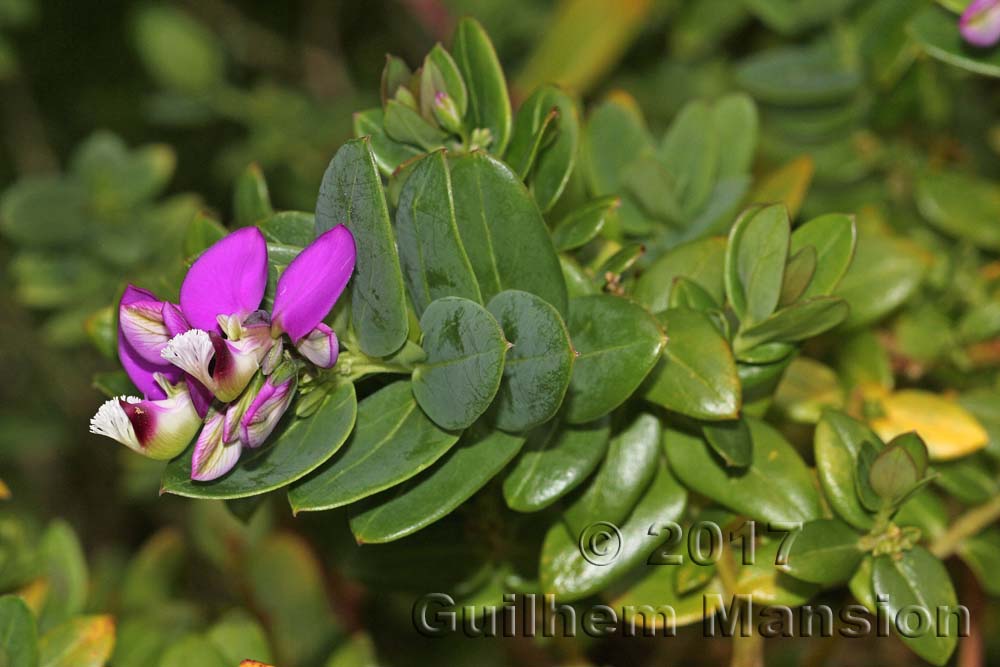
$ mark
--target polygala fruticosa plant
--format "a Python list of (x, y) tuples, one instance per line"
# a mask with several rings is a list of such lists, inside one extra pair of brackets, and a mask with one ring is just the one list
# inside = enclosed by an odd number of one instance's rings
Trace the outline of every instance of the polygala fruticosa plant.
[[(757, 100), (785, 114), (801, 102), (768, 87), (783, 76), (781, 54), (745, 64), (737, 75), (747, 91), (686, 103), (660, 138), (650, 134), (636, 100), (614, 91), (582, 115), (579, 101), (556, 85), (544, 85), (520, 100), (516, 112), (494, 48), (478, 22), (460, 20), (449, 46), (436, 45), (419, 64), (388, 56), (381, 79), (381, 105), (354, 114), (355, 138), (336, 151), (323, 177), (314, 214), (273, 210), (261, 172), (248, 170), (236, 188), (237, 219), (229, 228), (202, 216), (189, 228), (187, 273), (125, 287), (106, 323), (126, 376), (101, 378), (110, 399), (96, 411), (90, 429), (163, 462), (162, 492), (193, 498), (233, 501), (280, 493), (295, 514), (321, 511), (329, 526), (348, 526), (358, 546), (344, 546), (352, 577), (397, 591), (448, 591), (453, 605), (502, 604), (504, 594), (553, 594), (559, 604), (608, 604), (645, 631), (662, 631), (665, 618), (635, 610), (670, 606), (677, 626), (754, 614), (761, 606), (800, 608), (822, 599), (893, 620), (892, 632), (923, 660), (945, 665), (970, 621), (945, 563), (959, 557), (992, 594), (1000, 551), (997, 416), (993, 343), (999, 331), (994, 218), (970, 221), (963, 208), (976, 200), (995, 213), (1000, 207), (973, 177), (924, 169), (914, 177), (916, 210), (937, 233), (928, 251), (889, 222), (883, 206), (803, 208), (814, 164), (793, 154), (779, 169), (761, 173), (761, 130)], [(780, 613), (733, 637), (733, 664), (758, 665), (766, 637), (783, 634)], [(973, 2), (960, 33), (976, 44), (995, 38), (996, 3)], [(405, 585), (385, 573), (434, 547), (430, 568), (407, 568)], [(933, 349), (936, 322), (952, 317), (961, 324)], [(939, 373), (925, 375), (919, 361), (937, 361)]]

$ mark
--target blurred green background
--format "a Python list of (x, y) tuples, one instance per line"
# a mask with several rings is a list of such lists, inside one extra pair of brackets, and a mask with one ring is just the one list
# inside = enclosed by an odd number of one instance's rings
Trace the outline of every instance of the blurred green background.
[[(816, 174), (803, 210), (861, 212), (874, 205), (878, 220), (902, 200), (905, 212), (888, 223), (898, 229), (913, 219), (913, 176), (923, 168), (944, 166), (993, 178), (1000, 174), (997, 84), (930, 58), (906, 28), (914, 14), (936, 6), (928, 0), (745, 0), (448, 0), (294, 1), (179, 0), (175, 2), (0, 0), (0, 254), (4, 282), (0, 297), (0, 477), (12, 492), (0, 511), (18, 522), (0, 526), (0, 543), (19, 529), (36, 535), (48, 521), (61, 516), (76, 531), (92, 571), (87, 605), (97, 610), (114, 596), (130, 553), (143, 546), (144, 566), (179, 573), (177, 591), (162, 599), (199, 599), (163, 606), (182, 629), (248, 598), (271, 619), (272, 635), (287, 635), (275, 652), (297, 666), (329, 647), (329, 636), (309, 636), (303, 619), (337, 628), (338, 636), (364, 625), (353, 603), (360, 593), (333, 568), (319, 569), (307, 543), (273, 526), (303, 528), (326, 565), (337, 566), (339, 535), (331, 535), (329, 515), (293, 519), (279, 501), (273, 509), (218, 505), (157, 496), (159, 467), (87, 432), (87, 422), (102, 398), (93, 376), (115, 367), (107, 307), (128, 279), (152, 288), (163, 275), (183, 270), (183, 230), (200, 210), (221, 221), (232, 220), (233, 183), (253, 163), (266, 175), (275, 208), (311, 211), (326, 163), (352, 131), (352, 112), (378, 105), (380, 72), (388, 51), (415, 65), (435, 42), (447, 40), (458, 17), (471, 14), (483, 23), (495, 43), (517, 103), (540, 82), (557, 81), (582, 100), (584, 110), (618, 89), (634, 97), (656, 137), (686, 100), (748, 90), (761, 106), (764, 126), (755, 172), (762, 175), (800, 155), (809, 155)], [(700, 659), (724, 646), (706, 648), (690, 636), (673, 649), (638, 641), (609, 644), (618, 653), (596, 656), (618, 665), (670, 651)], [(826, 645), (775, 653), (775, 663), (822, 658)], [(961, 387), (963, 370), (943, 364), (929, 384)], [(458, 645), (448, 660), (490, 664), (480, 648)], [(311, 589), (297, 609), (282, 608), (281, 597), (300, 585)], [(930, 303), (954, 286), (931, 275), (925, 285)], [(514, 648), (506, 660), (528, 665), (540, 660), (534, 649)], [(890, 645), (884, 652), (855, 660), (913, 660)], [(927, 331), (926, 309), (913, 308), (911, 326)], [(408, 620), (408, 609), (384, 600), (384, 613)], [(184, 548), (207, 567), (185, 567)], [(281, 578), (290, 570), (307, 573), (294, 581)], [(142, 580), (143, 570), (133, 562), (128, 572)], [(974, 249), (947, 248), (956, 258)], [(249, 524), (235, 519), (257, 510)], [(918, 231), (931, 247), (938, 240)]]

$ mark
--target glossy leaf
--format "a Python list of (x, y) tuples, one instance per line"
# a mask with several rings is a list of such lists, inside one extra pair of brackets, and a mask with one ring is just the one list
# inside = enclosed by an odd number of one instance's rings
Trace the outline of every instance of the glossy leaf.
[(755, 418), (746, 418), (753, 443), (753, 461), (750, 466), (740, 469), (727, 468), (715, 455), (704, 440), (678, 430), (666, 429), (664, 436), (664, 444), (672, 470), (687, 487), (735, 511), (761, 521), (782, 522), (803, 522), (819, 518), (822, 514), (819, 499), (809, 471), (797, 452), (773, 427)]
[(644, 386), (644, 395), (646, 399), (671, 410), (699, 419), (718, 420), (732, 419), (738, 415), (741, 404), (741, 387), (732, 353), (726, 340), (718, 331), (706, 313), (676, 307), (665, 311), (657, 317), (669, 337), (659, 362)]
[(487, 301), (500, 292), (509, 289), (521, 290), (535, 294), (554, 306), (561, 314), (566, 312), (566, 290), (560, 266), (545, 224), (535, 203), (518, 178), (505, 164), (483, 152), (474, 152), (454, 158), (451, 162), (451, 174), (454, 197), (455, 216), (462, 241), (480, 287), (483, 299)]
[(504, 467), (518, 453), (525, 438), (490, 429), (486, 424), (480, 423), (467, 431), (457, 445), (435, 466), (401, 486), (374, 497), (362, 508), (350, 516), (350, 528), (359, 543), (374, 543), (389, 542), (409, 535), (447, 515), (476, 492)]
[(596, 564), (585, 558), (580, 545), (581, 535), (572, 533), (570, 528), (562, 522), (554, 524), (546, 534), (542, 549), (540, 568), (540, 581), (542, 590), (555, 594), (557, 598), (569, 602), (595, 594), (626, 575), (646, 560), (670, 535), (668, 530), (661, 527), (663, 523), (679, 519), (687, 502), (687, 492), (676, 480), (661, 459), (654, 477), (637, 504), (620, 527), (620, 533), (607, 548), (617, 548), (617, 555), (608, 562), (600, 561)]
[(476, 20), (468, 17), (460, 20), (454, 34), (451, 53), (467, 85), (469, 102), (466, 117), (466, 125), (471, 128), (484, 128), (490, 131), (492, 139), (489, 149), (493, 154), (500, 155), (504, 153), (511, 131), (511, 108), (504, 74), (492, 44), (484, 29)]
[(681, 220), (689, 219), (702, 209), (713, 188), (718, 168), (722, 147), (716, 134), (713, 115), (708, 105), (700, 101), (693, 101), (684, 106), (677, 115), (666, 132), (659, 150), (659, 156), (672, 177), (674, 194), (680, 207)]
[[(922, 547), (918, 546), (897, 556), (887, 555), (875, 557), (872, 580), (875, 594), (886, 596), (886, 610), (891, 618), (897, 618), (901, 611), (909, 607), (900, 622), (921, 622), (923, 631), (913, 638), (900, 633), (900, 639), (922, 658), (936, 665), (944, 665), (956, 648), (959, 622), (955, 612), (948, 613), (948, 609), (956, 609), (958, 602), (953, 585), (943, 564)], [(948, 627), (938, 624), (947, 621)]]
[(0, 598), (0, 654), (3, 664), (9, 667), (39, 667), (39, 657), (37, 633), (35, 620), (29, 608), (20, 597), (13, 595), (6, 595)]
[[(833, 293), (848, 302), (850, 313), (845, 325), (854, 328), (863, 326), (878, 320), (899, 306), (912, 296), (923, 278), (927, 267), (927, 259), (916, 246), (896, 238), (873, 235), (859, 237), (856, 253), (850, 268)], [(879, 285), (879, 290), (872, 289), (872, 285)]]
[(421, 317), (422, 345), (427, 355), (425, 361), (419, 364), (412, 374), (413, 392), (419, 405), (434, 422), (443, 428), (453, 430), (466, 428), (485, 412), (499, 389), (508, 345), (496, 320), (486, 309), (471, 301), (453, 296), (432, 302)]
[(635, 298), (655, 313), (661, 312), (669, 306), (671, 290), (677, 279), (682, 278), (698, 284), (718, 303), (722, 303), (724, 297), (723, 274), (722, 268), (726, 251), (726, 239), (713, 237), (684, 244), (670, 250), (655, 261), (642, 275), (638, 281), (635, 290)]
[(379, 174), (372, 151), (373, 139), (360, 138), (346, 143), (336, 153), (323, 176), (316, 205), (316, 235), (320, 234), (340, 224), (345, 224), (354, 234), (357, 256), (356, 268), (351, 283), (351, 323), (362, 351), (371, 356), (385, 356), (399, 349), (407, 338), (408, 324), (405, 294), (397, 249)]
[(721, 458), (727, 466), (741, 468), (751, 464), (753, 457), (753, 444), (749, 428), (744, 420), (740, 419), (715, 422), (707, 422), (702, 424), (702, 435), (706, 441)]
[(595, 295), (574, 299), (571, 305), (568, 325), (573, 346), (577, 354), (567, 399), (567, 420), (571, 423), (583, 423), (605, 415), (625, 401), (638, 387), (653, 368), (665, 343), (665, 335), (656, 320), (640, 306), (624, 299), (608, 295)]
[(604, 458), (608, 448), (610, 428), (607, 418), (576, 426), (569, 425), (557, 418), (528, 432), (524, 449), (503, 481), (503, 494), (508, 507), (519, 512), (532, 512), (545, 508), (574, 489), (587, 478)]
[(504, 361), (503, 379), (495, 402), (497, 427), (505, 430), (521, 431), (535, 426), (551, 419), (559, 409), (568, 388), (575, 357), (566, 327), (555, 308), (533, 294), (514, 290), (500, 292), (489, 302), (488, 309), (502, 329), (504, 337), (512, 346), (508, 351)]
[(849, 580), (865, 555), (859, 546), (860, 535), (847, 524), (835, 519), (820, 519), (805, 523), (801, 530), (792, 536), (784, 571), (801, 580), (824, 585), (841, 583)]
[(39, 659), (39, 667), (103, 667), (112, 653), (115, 640), (115, 625), (113, 617), (106, 616), (80, 616), (54, 628), (41, 637), (38, 645)]
[(993, 182), (958, 173), (944, 172), (924, 174), (917, 182), (916, 202), (924, 218), (941, 231), (947, 234), (970, 242), (986, 250), (1000, 250), (1000, 230), (993, 225), (982, 224), (983, 220), (997, 219), (1000, 215), (1000, 189)]
[(411, 169), (400, 193), (396, 217), (396, 232), (402, 269), (410, 296), (419, 316), (434, 301), (443, 297), (453, 296), (479, 301), (481, 297), (480, 287), (459, 235), (452, 198), (452, 184), (444, 152), (436, 152), (420, 159)]
[(658, 418), (642, 412), (612, 439), (602, 465), (581, 495), (574, 500), (564, 513), (564, 520), (572, 533), (578, 533), (595, 521), (605, 521), (617, 524), (628, 516), (652, 479), (660, 462), (661, 452), (660, 446), (662, 431)]
[(212, 482), (195, 482), (190, 479), (191, 447), (168, 464), (162, 479), (162, 492), (194, 498), (232, 499), (258, 495), (283, 487), (303, 477), (321, 465), (341, 447), (354, 427), (357, 405), (353, 384), (343, 383), (327, 396), (309, 418), (295, 419), (291, 412), (284, 418), (285, 423), (260, 449), (245, 453), (230, 473)]
[(714, 131), (718, 138), (719, 153), (718, 166), (718, 175), (720, 179), (742, 175), (749, 172), (757, 145), (759, 120), (756, 106), (751, 98), (745, 94), (737, 93), (724, 96), (715, 103), (711, 111)]
[(788, 254), (790, 232), (788, 214), (783, 204), (747, 210), (737, 221), (731, 230), (725, 257), (725, 270), (724, 279), (728, 300), (744, 326), (761, 322), (774, 312), (780, 297), (785, 265)]
[(791, 237), (791, 253), (796, 253), (809, 246), (816, 250), (816, 268), (810, 281), (802, 296), (805, 298), (832, 294), (850, 266), (854, 253), (857, 237), (854, 221), (850, 216), (839, 214), (828, 214), (813, 219), (796, 228)]
[(756, 324), (740, 331), (734, 342), (734, 348), (738, 355), (759, 345), (776, 341), (790, 343), (808, 339), (830, 330), (845, 320), (849, 312), (849, 307), (846, 301), (839, 297), (820, 296), (801, 301), (778, 311)]
[(384, 128), (384, 116), (382, 108), (376, 108), (354, 113), (353, 128), (355, 137), (359, 138), (368, 137), (372, 153), (379, 170), (385, 176), (391, 175), (400, 165), (422, 154), (421, 150), (416, 147), (396, 141), (386, 134)]
[(596, 237), (602, 230), (608, 218), (620, 205), (621, 199), (614, 196), (608, 196), (595, 199), (569, 213), (554, 226), (552, 233), (553, 242), (557, 251), (564, 252), (584, 246)]
[[(515, 118), (512, 139), (507, 156), (507, 161), (529, 184), (529, 188), (542, 212), (546, 212), (554, 205), (564, 191), (576, 162), (580, 137), (580, 119), (576, 103), (565, 92), (554, 86), (543, 86), (535, 91), (520, 107)], [(554, 138), (545, 140), (534, 152), (535, 139), (539, 132), (553, 132)], [(552, 110), (556, 110), (557, 114), (546, 131), (545, 122)]]
[(383, 388), (359, 402), (356, 426), (344, 447), (338, 454), (311, 475), (294, 484), (289, 491), (289, 500), (294, 512), (330, 509), (351, 503), (396, 485), (414, 476), (434, 463), (458, 440), (459, 434), (442, 430), (427, 418), (415, 402), (410, 382), (400, 381)]

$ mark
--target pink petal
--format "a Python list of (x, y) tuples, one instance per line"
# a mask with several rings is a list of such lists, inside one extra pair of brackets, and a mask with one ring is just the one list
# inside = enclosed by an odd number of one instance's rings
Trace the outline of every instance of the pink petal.
[(192, 455), (191, 470), (191, 479), (197, 481), (210, 481), (218, 478), (229, 472), (237, 464), (242, 449), (242, 445), (239, 440), (229, 443), (223, 443), (223, 430), (224, 415), (219, 412), (213, 412), (206, 421), (197, 441)]
[(190, 268), (181, 286), (180, 301), (182, 312), (191, 326), (208, 331), (220, 331), (217, 320), (217, 315), (237, 315), (243, 318), (258, 308), (263, 297), (267, 280), (267, 252), (265, 239), (257, 227), (248, 227), (231, 233), (206, 250)]
[[(172, 383), (176, 383), (181, 377), (180, 371), (165, 360), (153, 361), (147, 358), (142, 354), (131, 344), (120, 325), (118, 335), (118, 353), (120, 362), (132, 382), (147, 399), (162, 399), (167, 396), (154, 379), (154, 373), (163, 373)], [(119, 307), (126, 306), (145, 301), (156, 301), (156, 297), (149, 291), (129, 285), (122, 296)]]
[(278, 280), (272, 317), (273, 322), (297, 342), (315, 328), (329, 312), (346, 286), (354, 270), (356, 251), (353, 236), (345, 226), (339, 225), (321, 235), (299, 254), (289, 265)]
[(995, 45), (1000, 39), (1000, 0), (973, 0), (965, 10), (962, 15), (959, 23), (960, 31), (964, 39), (971, 44), (981, 47), (989, 47)]
[(339, 351), (339, 346), (337, 336), (327, 324), (320, 323), (305, 337), (297, 343), (296, 348), (304, 357), (317, 366), (325, 369), (332, 368), (337, 362)]

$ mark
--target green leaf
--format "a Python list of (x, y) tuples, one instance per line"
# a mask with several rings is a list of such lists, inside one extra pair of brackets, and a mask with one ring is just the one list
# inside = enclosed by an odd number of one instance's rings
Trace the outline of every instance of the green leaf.
[(788, 256), (790, 231), (788, 213), (783, 205), (779, 204), (750, 209), (739, 218), (731, 230), (726, 251), (724, 281), (729, 301), (744, 327), (764, 320), (774, 312), (780, 297), (785, 265)]
[(355, 113), (353, 120), (353, 129), (355, 137), (360, 138), (368, 137), (373, 156), (380, 172), (386, 176), (390, 176), (402, 164), (421, 155), (422, 151), (415, 147), (394, 140), (385, 133), (384, 126), (384, 112), (380, 107)]
[(737, 581), (732, 594), (751, 596), (754, 604), (798, 607), (809, 601), (818, 592), (819, 586), (795, 578), (782, 571), (776, 564), (783, 539), (764, 539), (756, 546), (753, 561), (750, 565), (741, 565), (737, 574)]
[(345, 446), (336, 456), (309, 476), (293, 484), (289, 492), (289, 500), (294, 512), (330, 509), (351, 503), (396, 485), (412, 477), (434, 463), (457, 442), (459, 436), (440, 429), (424, 415), (415, 402), (410, 381), (399, 381), (381, 389), (359, 402), (356, 426)]
[(757, 145), (759, 121), (757, 109), (752, 99), (747, 94), (737, 93), (724, 96), (715, 103), (711, 111), (714, 131), (720, 148), (718, 162), (718, 179), (724, 179), (749, 173)]
[(78, 223), (88, 218), (88, 202), (87, 191), (78, 182), (51, 177), (32, 177), (20, 181), (4, 191), (0, 207), (0, 227), (5, 237), (19, 245), (33, 247), (72, 246), (81, 242), (86, 237), (88, 226)]
[(39, 657), (39, 667), (103, 667), (112, 653), (115, 639), (115, 624), (113, 618), (107, 615), (96, 616), (79, 616), (51, 630), (41, 637), (38, 645)]
[(854, 0), (746, 0), (745, 4), (750, 11), (769, 27), (785, 35), (795, 34), (812, 27), (824, 24), (834, 19), (851, 5)]
[(257, 222), (259, 227), (268, 242), (301, 248), (308, 246), (316, 237), (317, 228), (314, 215), (310, 213), (295, 211), (281, 211)]
[(817, 263), (817, 252), (812, 246), (807, 246), (795, 251), (791, 251), (786, 266), (778, 306), (783, 307), (794, 303), (802, 297), (814, 275)]
[(659, 149), (659, 156), (672, 177), (674, 190), (683, 220), (688, 220), (700, 211), (707, 201), (715, 182), (719, 162), (721, 145), (715, 131), (714, 117), (709, 106), (701, 101), (693, 101), (684, 106), (671, 123)]
[[(696, 588), (683, 590), (676, 577), (664, 572), (662, 567), (647, 567), (640, 573), (640, 578), (620, 594), (616, 594), (609, 604), (625, 613), (621, 618), (623, 624), (635, 623), (639, 633), (664, 632), (664, 616), (654, 611), (667, 607), (674, 612), (675, 618), (668, 627), (681, 627), (702, 622), (704, 618), (715, 613), (725, 596), (722, 585), (717, 578), (712, 577), (714, 568), (694, 564), (693, 568), (699, 575), (709, 570), (709, 578)], [(680, 573), (693, 561), (687, 560), (675, 572)]]
[(273, 660), (264, 628), (247, 611), (235, 610), (228, 613), (205, 633), (215, 648), (225, 659), (228, 667), (239, 664), (242, 659), (251, 659), (268, 663)]
[[(860, 238), (853, 262), (834, 293), (847, 301), (851, 311), (844, 327), (859, 328), (878, 320), (909, 299), (915, 292), (924, 276), (928, 263), (925, 255), (916, 245), (900, 239), (878, 235), (867, 235)], [(876, 284), (880, 289), (871, 289)]]
[(421, 158), (413, 167), (401, 190), (396, 216), (396, 232), (402, 268), (411, 299), (419, 315), (434, 301), (443, 297), (454, 296), (479, 301), (481, 297), (480, 288), (459, 234), (452, 197), (452, 184), (444, 152), (440, 151)]
[(442, 147), (448, 135), (443, 131), (423, 118), (416, 110), (395, 100), (391, 100), (385, 105), (383, 120), (383, 125), (386, 135), (393, 140), (406, 144), (410, 144), (418, 146), (426, 151), (434, 151)]
[(521, 290), (535, 294), (554, 306), (561, 314), (566, 312), (566, 290), (560, 266), (547, 229), (538, 208), (516, 175), (503, 163), (484, 152), (478, 151), (453, 158), (451, 163), (455, 216), (461, 239), (479, 284), (483, 299), (487, 301), (500, 292), (509, 289)]
[(202, 636), (191, 634), (172, 644), (165, 652), (160, 660), (158, 667), (230, 667), (230, 663), (208, 639)]
[(490, 151), (497, 156), (504, 153), (511, 131), (511, 110), (504, 73), (491, 41), (482, 26), (474, 19), (466, 17), (460, 20), (454, 35), (451, 52), (468, 88), (468, 108), (466, 114), (466, 125), (471, 128), (484, 128), (489, 130), (492, 136)]
[(959, 32), (957, 18), (941, 7), (929, 5), (910, 22), (908, 33), (931, 56), (951, 65), (982, 75), (1000, 77), (1000, 50), (993, 48), (986, 49), (972, 48), (965, 41)]
[(612, 438), (604, 462), (582, 494), (573, 501), (564, 514), (564, 519), (571, 532), (577, 534), (595, 521), (620, 522), (628, 516), (653, 478), (661, 459), (660, 445), (662, 432), (659, 420), (650, 414), (641, 413), (631, 423)]
[(859, 546), (859, 534), (851, 527), (837, 519), (820, 519), (805, 523), (802, 529), (792, 535), (784, 571), (803, 581), (826, 585), (843, 583), (849, 580), (865, 555)]
[(620, 405), (634, 392), (653, 368), (664, 346), (665, 336), (657, 321), (642, 307), (622, 298), (608, 295), (593, 295), (572, 300), (568, 323), (571, 339), (577, 355), (567, 399), (567, 422), (582, 423), (604, 416)]
[(220, 42), (207, 27), (197, 21), (186, 12), (166, 5), (151, 5), (142, 8), (136, 16), (132, 28), (133, 42), (144, 65), (161, 85), (189, 94), (205, 94), (224, 83), (224, 55)]
[(303, 477), (329, 459), (344, 443), (354, 426), (357, 404), (353, 384), (343, 383), (330, 394), (310, 417), (296, 420), (292, 409), (269, 443), (254, 451), (245, 453), (230, 473), (217, 480), (205, 483), (192, 481), (190, 477), (191, 447), (168, 464), (162, 477), (162, 492), (194, 498), (232, 499), (258, 495), (283, 487)]
[(382, 71), (380, 82), (380, 97), (383, 105), (390, 99), (394, 98), (399, 88), (408, 86), (413, 74), (404, 60), (400, 58), (387, 53), (385, 57), (386, 61)]
[(869, 441), (865, 441), (861, 445), (857, 456), (855, 476), (855, 490), (862, 505), (871, 512), (881, 509), (883, 505), (882, 500), (872, 487), (870, 478), (872, 466), (882, 448)]
[(922, 175), (917, 181), (915, 197), (922, 216), (935, 227), (946, 234), (968, 241), (981, 248), (988, 250), (1000, 250), (1000, 230), (996, 226), (982, 224), (982, 220), (990, 220), (1000, 218), (1000, 189), (993, 182), (957, 172), (941, 172)]
[[(575, 166), (580, 138), (580, 125), (579, 112), (573, 99), (557, 87), (549, 85), (537, 89), (520, 107), (514, 121), (514, 129), (506, 160), (517, 173), (529, 183), (531, 192), (541, 211), (545, 212), (552, 208), (564, 191)], [(549, 121), (552, 110), (557, 111), (557, 116)], [(552, 133), (552, 138), (546, 137), (545, 132)]]
[(920, 476), (916, 463), (905, 447), (890, 442), (877, 456), (872, 463), (869, 473), (869, 482), (873, 490), (879, 497), (888, 502), (893, 503), (900, 499), (918, 483)]
[(127, 565), (121, 584), (121, 605), (123, 609), (132, 612), (161, 607), (167, 604), (176, 593), (174, 589), (187, 556), (183, 536), (175, 528), (162, 528), (146, 541)]
[(734, 341), (734, 350), (738, 355), (757, 346), (775, 341), (788, 343), (801, 341), (818, 335), (835, 327), (848, 317), (849, 307), (846, 301), (840, 297), (820, 296), (801, 301), (778, 311), (757, 324), (741, 330)]
[(360, 138), (346, 143), (336, 153), (323, 176), (316, 207), (316, 233), (322, 233), (341, 223), (345, 224), (354, 234), (358, 260), (351, 284), (351, 321), (363, 353), (372, 356), (387, 356), (402, 346), (408, 334), (408, 314), (399, 258), (380, 177), (375, 164), (371, 139)]
[(755, 53), (736, 68), (736, 81), (759, 101), (780, 106), (809, 106), (838, 102), (851, 95), (861, 83), (861, 74), (845, 66), (829, 48), (803, 47), (782, 47)]
[(39, 631), (44, 633), (50, 628), (67, 620), (83, 611), (89, 588), (87, 564), (81, 544), (70, 525), (63, 521), (55, 521), (48, 528), (43, 536), (41, 545), (45, 566), (48, 591), (45, 604), (39, 618)]
[(233, 211), (236, 227), (243, 227), (252, 225), (273, 215), (274, 211), (271, 205), (268, 187), (260, 166), (256, 163), (250, 163), (237, 179), (233, 197)]
[(824, 409), (829, 408), (840, 409), (844, 403), (844, 392), (838, 376), (834, 370), (821, 363), (806, 357), (796, 357), (790, 363), (774, 395), (774, 405), (786, 418), (795, 423), (816, 424), (822, 417)]
[(665, 311), (657, 316), (668, 337), (660, 360), (645, 386), (645, 398), (668, 409), (699, 419), (718, 420), (732, 419), (739, 414), (741, 403), (741, 387), (732, 353), (726, 340), (718, 331), (707, 313), (676, 307)]
[(811, 473), (797, 452), (773, 427), (755, 418), (746, 418), (753, 444), (753, 463), (744, 469), (727, 468), (714, 454), (707, 444), (700, 438), (678, 430), (666, 429), (664, 437), (664, 444), (672, 470), (687, 487), (737, 512), (758, 520), (774, 522), (803, 522), (819, 518), (822, 514), (819, 497), (813, 484)]
[(359, 543), (376, 543), (389, 542), (411, 534), (447, 515), (481, 488), (515, 456), (525, 441), (523, 436), (517, 436), (491, 429), (486, 424), (478, 423), (465, 433), (459, 443), (437, 465), (401, 486), (372, 498), (371, 502), (350, 517), (350, 528)]
[(609, 531), (607, 541), (601, 548), (610, 558), (598, 560), (599, 553), (587, 553), (597, 564), (587, 559), (581, 551), (589, 549), (588, 536), (594, 534), (589, 526), (585, 535), (573, 534), (566, 524), (558, 522), (550, 528), (543, 542), (539, 575), (542, 590), (556, 595), (557, 599), (570, 602), (596, 594), (634, 570), (648, 558), (670, 535), (670, 531), (662, 527), (665, 522), (675, 521), (681, 517), (687, 501), (687, 493), (660, 459), (656, 474), (639, 501), (616, 533)]
[(489, 302), (488, 309), (502, 329), (503, 336), (512, 346), (508, 351), (504, 362), (503, 379), (494, 405), (496, 423), (499, 428), (510, 431), (522, 431), (547, 421), (556, 414), (568, 389), (575, 356), (566, 327), (555, 308), (540, 298), (527, 292), (509, 290), (500, 293)]
[(995, 575), (1000, 567), (1000, 529), (993, 527), (965, 540), (959, 545), (958, 552), (961, 558), (975, 575), (978, 582), (988, 594), (995, 597), (1000, 595), (1000, 582)]
[(228, 231), (220, 222), (203, 213), (198, 213), (191, 221), (184, 236), (183, 249), (184, 256), (190, 258), (196, 257), (209, 247), (227, 235)]
[[(885, 555), (875, 558), (872, 579), (875, 594), (887, 596), (886, 610), (890, 618), (896, 619), (897, 629), (900, 622), (914, 624), (919, 615), (922, 631), (915, 637), (908, 637), (900, 632), (900, 639), (922, 658), (936, 665), (944, 665), (956, 649), (960, 614), (947, 612), (957, 608), (958, 603), (955, 591), (947, 571), (941, 562), (922, 547), (918, 546), (897, 555)], [(899, 618), (900, 612), (905, 610), (904, 616)], [(914, 612), (914, 607), (923, 611)]]
[(701, 425), (702, 434), (706, 441), (721, 458), (727, 466), (741, 468), (751, 464), (753, 457), (753, 444), (749, 428), (743, 419), (730, 420), (714, 422), (706, 422)]
[(592, 111), (584, 129), (582, 148), (582, 169), (590, 190), (594, 196), (619, 195), (622, 189), (622, 177), (628, 167), (637, 157), (654, 149), (654, 144), (634, 100), (626, 96), (618, 95), (602, 102)]
[(557, 418), (530, 431), (522, 454), (512, 466), (503, 483), (503, 494), (509, 508), (519, 512), (534, 512), (548, 506), (574, 489), (593, 471), (604, 457), (608, 447), (609, 423), (607, 418), (576, 426), (569, 425)]
[(645, 305), (655, 314), (669, 308), (671, 291), (678, 278), (684, 278), (697, 284), (711, 296), (715, 302), (721, 304), (724, 298), (723, 273), (722, 268), (726, 251), (726, 240), (715, 237), (711, 237), (677, 246), (660, 257), (642, 274), (637, 283), (635, 291), (635, 299)]
[(600, 233), (611, 214), (619, 208), (622, 199), (613, 195), (592, 200), (580, 207), (573, 210), (564, 217), (553, 227), (552, 236), (553, 242), (557, 251), (564, 252), (584, 246), (595, 238)]
[(791, 252), (794, 254), (809, 246), (816, 250), (816, 268), (811, 280), (802, 296), (805, 298), (832, 294), (847, 272), (853, 259), (857, 236), (853, 217), (841, 214), (828, 214), (812, 219), (799, 227), (791, 234)]
[(430, 418), (442, 428), (455, 430), (468, 427), (486, 411), (499, 389), (508, 345), (496, 320), (486, 309), (471, 301), (454, 297), (448, 297), (432, 302), (421, 317), (422, 345), (427, 355), (425, 361), (417, 366), (412, 375), (413, 392), (419, 405)]
[[(468, 107), (468, 99), (467, 88), (461, 73), (451, 55), (438, 42), (425, 57), (424, 74), (425, 78), (428, 72), (432, 72), (440, 79), (433, 88), (434, 92), (444, 92), (451, 98), (458, 110), (459, 114), (464, 115)], [(421, 100), (422, 112), (429, 117), (430, 107), (434, 100), (433, 94), (426, 100), (421, 89)]]
[(245, 560), (240, 565), (244, 573), (244, 587), (251, 606), (261, 617), (267, 619), (275, 655), (281, 657), (283, 665), (318, 665), (327, 654), (341, 633), (338, 620), (331, 609), (327, 591), (327, 583), (321, 563), (304, 539), (290, 532), (276, 532), (268, 536), (246, 552)]
[(0, 661), (7, 667), (38, 667), (39, 662), (37, 633), (34, 616), (21, 598), (14, 595), (5, 595), (0, 598)]
[(674, 279), (673, 286), (670, 295), (670, 301), (669, 308), (674, 309), (685, 309), (703, 311), (718, 310), (720, 305), (713, 299), (711, 295), (695, 282), (685, 278), (679, 277)]
[(1000, 485), (993, 467), (984, 455), (977, 453), (956, 460), (935, 462), (934, 470), (937, 474), (934, 482), (961, 502), (970, 505), (984, 503), (1000, 492)]

